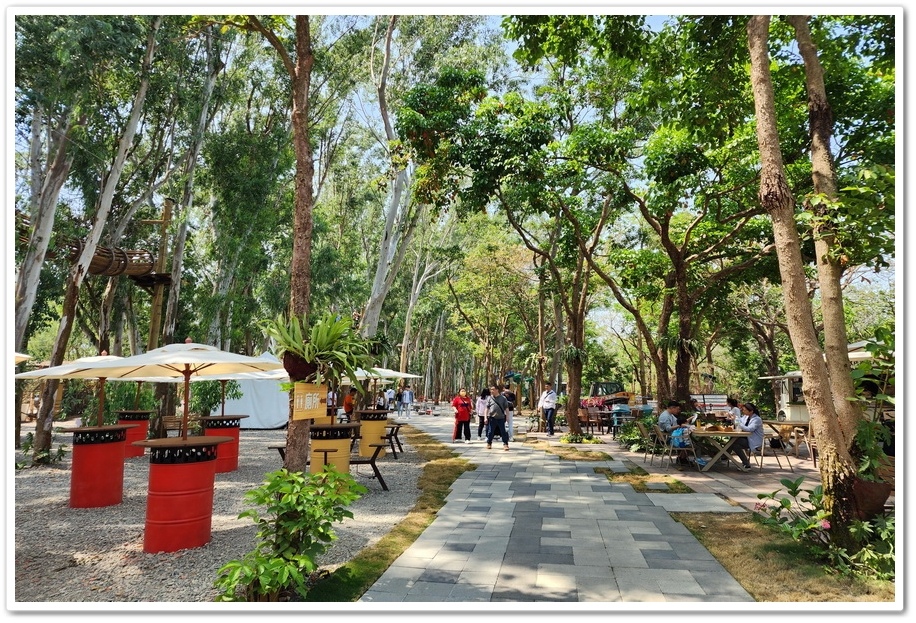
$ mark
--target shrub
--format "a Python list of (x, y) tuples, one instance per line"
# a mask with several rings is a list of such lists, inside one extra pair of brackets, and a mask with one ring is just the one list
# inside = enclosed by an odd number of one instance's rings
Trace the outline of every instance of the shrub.
[(860, 548), (852, 553), (832, 542), (830, 534), (830, 516), (823, 506), (823, 492), (821, 484), (809, 490), (801, 488), (804, 476), (796, 480), (782, 479), (781, 483), (786, 487), (788, 495), (779, 497), (779, 491), (758, 494), (758, 499), (765, 500), (754, 507), (762, 516), (762, 522), (787, 534), (796, 541), (808, 543), (813, 554), (825, 562), (829, 571), (837, 571), (844, 574), (864, 576), (891, 581), (895, 580), (895, 520), (893, 516), (879, 516), (869, 521), (854, 521), (850, 527), (850, 532)]
[(308, 577), (316, 568), (315, 560), (336, 538), (332, 528), (333, 523), (354, 516), (345, 508), (368, 490), (356, 482), (350, 474), (342, 474), (331, 465), (326, 465), (321, 473), (307, 474), (281, 469), (268, 474), (262, 486), (245, 494), (247, 503), (266, 508), (262, 516), (257, 509), (244, 510), (238, 517), (251, 517), (258, 526), (256, 547), (240, 560), (230, 561), (220, 568), (214, 584), (220, 591), (216, 601), (275, 601), (283, 591), (291, 589), (304, 598), (309, 591)]

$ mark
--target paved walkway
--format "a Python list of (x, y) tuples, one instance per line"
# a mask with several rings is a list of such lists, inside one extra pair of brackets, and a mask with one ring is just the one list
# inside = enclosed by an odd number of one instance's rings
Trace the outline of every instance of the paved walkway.
[[(677, 511), (745, 513), (757, 501), (756, 492), (779, 489), (778, 478), (802, 475), (768, 467), (756, 474), (718, 468), (702, 475), (694, 471), (678, 472), (678, 478), (697, 492), (689, 494), (637, 493), (627, 484), (616, 484), (594, 471), (597, 466), (620, 472), (629, 471), (624, 462), (629, 460), (650, 471), (665, 471), (642, 462), (642, 454), (632, 455), (607, 437), (610, 446), (581, 446), (609, 453), (615, 460), (601, 462), (560, 460), (558, 456), (514, 442), (506, 453), (497, 439), (489, 451), (482, 442), (451, 444), (452, 417), (414, 416), (408, 423), (440, 440), (478, 466), (476, 470), (464, 473), (456, 482), (434, 521), (361, 598), (364, 602), (749, 602), (754, 600), (682, 524), (674, 521), (668, 513)], [(732, 505), (724, 497), (744, 506)]]

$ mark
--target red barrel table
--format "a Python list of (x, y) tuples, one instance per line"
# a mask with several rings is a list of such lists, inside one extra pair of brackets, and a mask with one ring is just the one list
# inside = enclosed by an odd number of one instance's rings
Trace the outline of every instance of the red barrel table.
[(120, 504), (123, 499), (123, 484), (125, 449), (127, 431), (135, 425), (108, 425), (102, 426), (80, 427), (68, 430), (74, 435), (73, 444), (69, 506), (73, 508), (92, 508), (110, 506)]
[(216, 473), (223, 473), (235, 471), (238, 467), (239, 447), (240, 419), (250, 417), (246, 415), (223, 415), (221, 416), (206, 416), (200, 418), (205, 436), (222, 436), (231, 437), (232, 441), (221, 444), (217, 447), (217, 456), (215, 469)]
[(211, 538), (211, 532), (217, 446), (232, 441), (231, 437), (221, 436), (193, 436), (185, 438), (163, 438), (134, 442), (134, 444), (150, 449), (150, 467), (144, 538), (144, 552), (149, 553), (169, 552), (200, 547), (207, 544)]
[(118, 412), (118, 425), (131, 425), (131, 427), (127, 432), (127, 437), (125, 447), (125, 458), (139, 457), (144, 455), (144, 447), (133, 446), (133, 442), (147, 439), (148, 435), (150, 416), (155, 412), (151, 410), (123, 410)]

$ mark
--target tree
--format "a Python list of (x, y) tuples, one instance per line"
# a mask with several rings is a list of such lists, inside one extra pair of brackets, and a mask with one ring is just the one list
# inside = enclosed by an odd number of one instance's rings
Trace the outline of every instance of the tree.
[[(790, 336), (805, 382), (803, 388), (806, 404), (811, 415), (811, 430), (818, 443), (826, 510), (831, 513), (831, 536), (840, 547), (856, 548), (848, 528), (856, 516), (857, 504), (853, 488), (858, 469), (855, 435), (862, 414), (856, 403), (846, 400), (853, 396), (839, 281), (841, 258), (836, 252), (835, 241), (829, 218), (820, 221), (821, 234), (816, 236), (818, 272), (818, 281), (827, 294), (823, 300), (825, 324), (825, 352), (821, 350), (809, 300), (806, 296), (801, 244), (795, 218), (795, 199), (787, 183), (781, 151), (768, 47), (770, 20), (769, 16), (753, 16), (747, 23), (748, 43), (751, 55), (751, 82), (754, 95), (761, 166), (760, 201), (772, 218)], [(805, 61), (812, 150), (812, 172), (818, 179), (814, 185), (828, 202), (835, 197), (834, 176), (829, 147), (831, 115), (823, 87), (823, 76), (807, 26), (807, 17), (788, 19), (795, 29), (800, 51)]]

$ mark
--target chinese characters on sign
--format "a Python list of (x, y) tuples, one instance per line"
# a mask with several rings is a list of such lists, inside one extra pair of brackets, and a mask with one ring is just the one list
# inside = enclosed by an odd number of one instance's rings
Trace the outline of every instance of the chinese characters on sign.
[(298, 420), (320, 418), (326, 416), (326, 397), (327, 389), (322, 385), (303, 383), (296, 383), (294, 393), (293, 419)]

